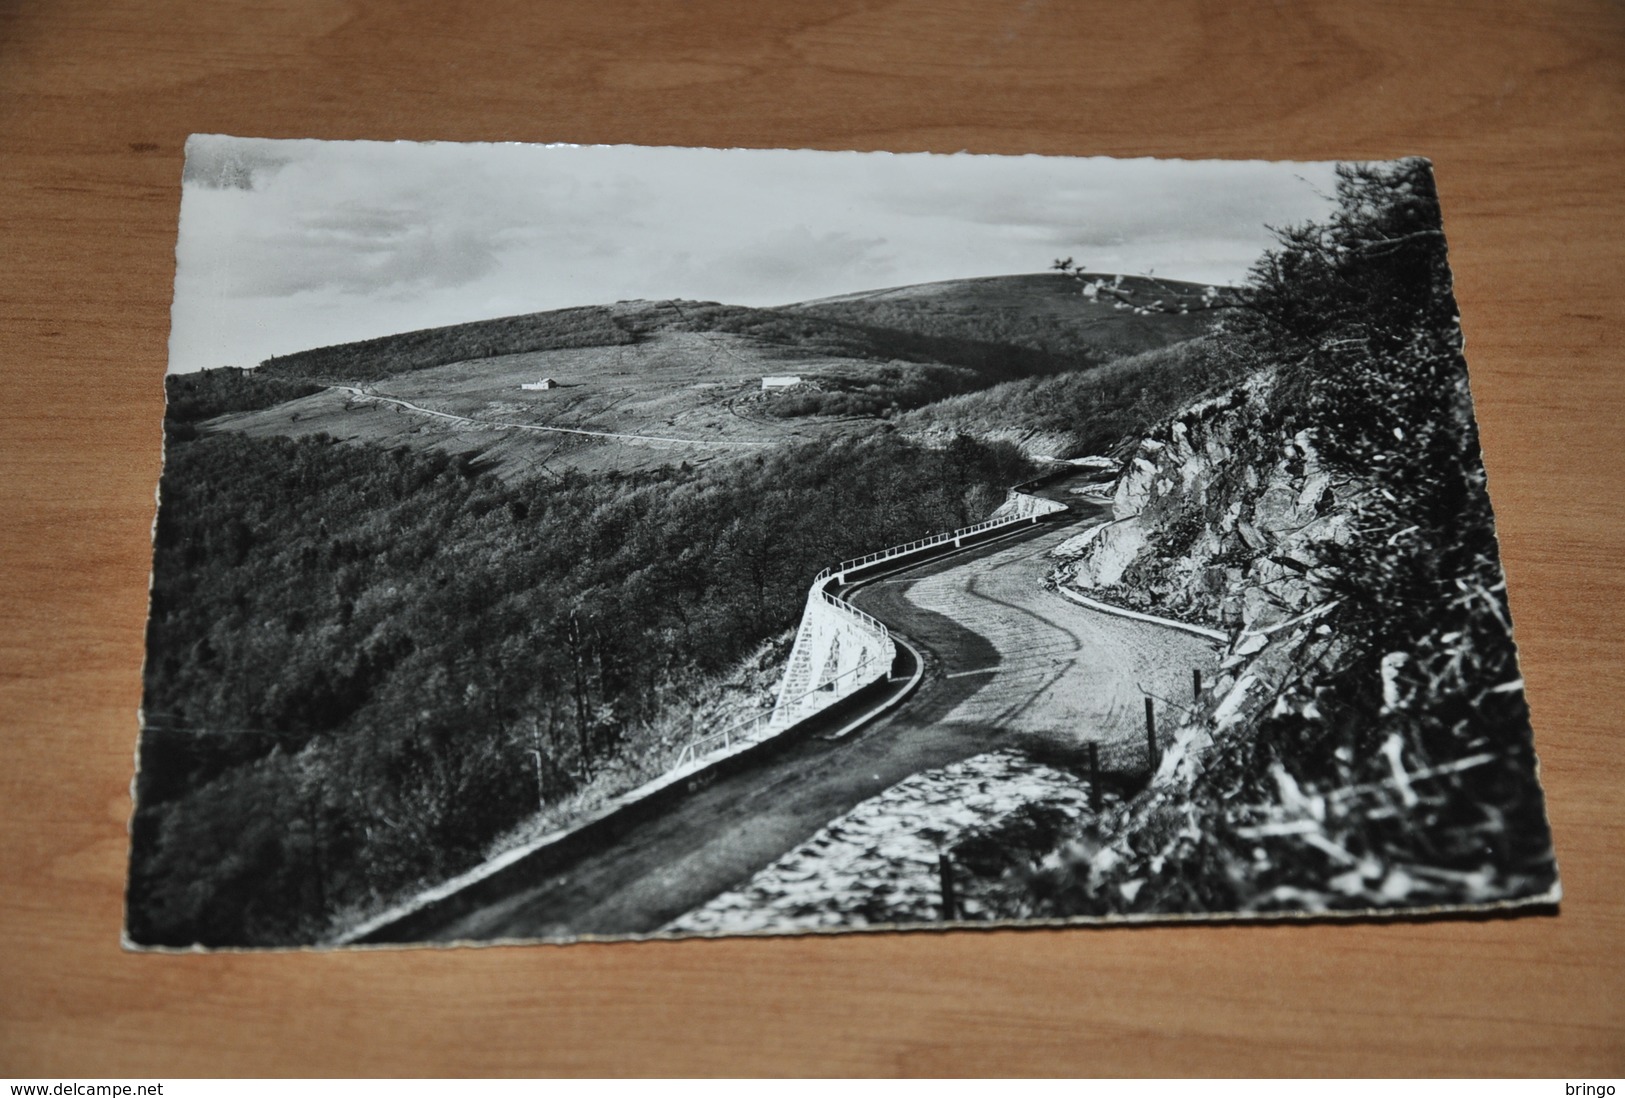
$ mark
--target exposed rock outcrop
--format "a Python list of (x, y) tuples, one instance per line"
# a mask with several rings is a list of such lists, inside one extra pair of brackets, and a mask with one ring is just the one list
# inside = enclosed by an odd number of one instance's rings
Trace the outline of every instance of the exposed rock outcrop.
[(1354, 509), (1374, 489), (1362, 480), (1333, 476), (1322, 465), (1309, 431), (1289, 433), (1273, 427), (1266, 406), (1275, 375), (1265, 372), (1226, 392), (1193, 404), (1152, 430), (1125, 461), (1113, 491), (1114, 520), (1055, 547), (1055, 581), (1128, 608), (1224, 629), (1231, 638), (1220, 673), (1165, 755), (1158, 782), (1194, 777), (1211, 736), (1257, 717), (1309, 663), (1336, 658), (1337, 640), (1323, 620), (1335, 602), (1316, 569), (1325, 546), (1349, 542)]
[(1348, 479), (1336, 480), (1322, 468), (1308, 432), (1269, 435), (1263, 403), (1272, 376), (1265, 374), (1223, 394), (1191, 406), (1146, 436), (1126, 463), (1113, 493), (1115, 520), (1055, 549), (1061, 581), (1136, 608), (1246, 632), (1262, 631), (1314, 607), (1320, 594), (1312, 574), (1321, 544), (1348, 540), (1348, 504), (1366, 487)]

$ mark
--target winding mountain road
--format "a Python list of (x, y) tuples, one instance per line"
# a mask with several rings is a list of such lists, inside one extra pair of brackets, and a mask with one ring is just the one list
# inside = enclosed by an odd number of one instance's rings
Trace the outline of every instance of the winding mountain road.
[[(1153, 697), (1159, 709), (1188, 702), (1193, 668), (1209, 675), (1217, 660), (1212, 642), (1151, 622), (1132, 620), (1076, 605), (1043, 586), (1050, 565), (1042, 554), (1104, 515), (1046, 529), (1038, 537), (969, 558), (956, 557), (869, 584), (853, 594), (851, 601), (917, 643), (927, 654), (927, 683), (970, 681), (975, 689), (964, 697), (936, 686), (930, 694), (957, 699), (946, 711), (930, 713), (934, 728), (956, 727), (975, 732), (990, 748), (1014, 745), (1072, 757), (1088, 742), (1098, 743), (1106, 765), (1131, 770), (1145, 761), (1144, 697)], [(904, 721), (910, 710), (906, 705), (894, 720)]]
[[(429, 926), (414, 919), (407, 940), (498, 940), (646, 934), (737, 885), (863, 801), (912, 775), (1000, 748), (1021, 747), (1034, 754), (1073, 754), (1093, 739), (1109, 764), (1144, 765), (1143, 695), (1175, 698), (1189, 685), (1191, 668), (1210, 669), (1215, 659), (1211, 644), (1189, 634), (1080, 607), (1043, 588), (1046, 550), (1104, 516), (1096, 512), (1065, 523), (1030, 527), (984, 545), (858, 585), (851, 601), (884, 620), (922, 654), (925, 679), (915, 694), (872, 723), (841, 740), (808, 735), (635, 826), (612, 846), (585, 855), (564, 869), (518, 882), (504, 898)], [(391, 940), (387, 928), (370, 941)]]

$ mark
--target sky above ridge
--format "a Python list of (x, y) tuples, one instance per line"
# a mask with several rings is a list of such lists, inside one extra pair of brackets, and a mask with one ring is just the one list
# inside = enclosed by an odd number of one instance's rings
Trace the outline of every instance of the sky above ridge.
[(712, 149), (243, 139), (197, 135), (189, 141), (183, 185), (170, 351), (171, 373), (225, 365), (252, 366), (272, 355), (443, 324), (634, 298), (684, 298), (761, 306), (943, 279), (1042, 272), (1063, 256), (1090, 270), (1234, 284), (1273, 239), (1268, 228), (1321, 218), (1331, 210), (1334, 164)]

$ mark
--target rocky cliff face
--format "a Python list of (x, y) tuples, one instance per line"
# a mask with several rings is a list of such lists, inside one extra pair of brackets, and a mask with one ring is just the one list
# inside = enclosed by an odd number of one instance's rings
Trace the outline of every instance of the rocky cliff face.
[(1319, 594), (1312, 573), (1320, 544), (1348, 540), (1347, 504), (1365, 487), (1348, 479), (1336, 480), (1322, 469), (1309, 433), (1265, 435), (1262, 401), (1272, 378), (1266, 374), (1224, 394), (1190, 406), (1143, 439), (1121, 473), (1113, 494), (1115, 520), (1056, 548), (1060, 581), (1138, 609), (1241, 631), (1262, 631), (1314, 606)]
[(1306, 664), (1335, 658), (1338, 640), (1321, 620), (1334, 604), (1316, 571), (1323, 546), (1349, 541), (1353, 510), (1374, 488), (1361, 480), (1334, 476), (1323, 468), (1309, 432), (1288, 433), (1270, 427), (1265, 405), (1275, 376), (1267, 371), (1226, 392), (1189, 406), (1148, 433), (1125, 463), (1113, 493), (1114, 519), (1055, 548), (1057, 583), (1138, 611), (1219, 628), (1231, 636), (1220, 674), (1166, 756), (1159, 780), (1193, 776), (1209, 738), (1259, 715)]
[(1169, 378), (1230, 388), (1145, 430), (1136, 421), (1111, 432), (1140, 434), (1115, 484), (1116, 521), (1059, 547), (1055, 579), (1107, 603), (1217, 627), (1226, 652), (1193, 704), (1161, 699), (1156, 773), (1120, 810), (1100, 814), (1026, 877), (1010, 908), (1070, 914), (1424, 909), (1461, 903), (1552, 902), (1558, 887), (1477, 442), (1436, 194), (1427, 164), (1416, 161), (1339, 167), (1336, 213), (1322, 223), (1285, 230), (1254, 268), (1223, 331), (1204, 347), (1224, 369)]

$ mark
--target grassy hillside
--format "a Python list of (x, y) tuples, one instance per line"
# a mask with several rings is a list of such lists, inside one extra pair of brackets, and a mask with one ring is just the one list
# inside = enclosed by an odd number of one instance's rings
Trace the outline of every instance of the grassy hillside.
[(1099, 362), (1179, 342), (1210, 330), (1218, 310), (1210, 309), (1205, 285), (1140, 277), (1100, 275), (1111, 288), (1092, 297), (1085, 296), (1079, 281), (1065, 274), (1047, 273), (957, 280), (863, 292), (786, 306), (784, 312), (841, 321), (858, 326), (939, 339), (975, 341), (1041, 352), (1072, 363)]
[(265, 409), (333, 383), (372, 384), (461, 363), (498, 362), (529, 355), (525, 365), (547, 373), (550, 354), (575, 350), (599, 353), (569, 357), (574, 366), (619, 363), (624, 349), (679, 332), (717, 339), (713, 365), (724, 374), (800, 371), (808, 383), (803, 391), (763, 400), (755, 411), (779, 418), (888, 415), (1014, 379), (1067, 373), (1181, 341), (1210, 330), (1213, 316), (1200, 285), (1118, 277), (1109, 292), (1089, 299), (1067, 275), (1046, 274), (987, 278), (892, 288), (772, 309), (672, 300), (572, 308), (427, 329), (273, 357), (253, 371), (215, 370), (169, 379), (171, 423), (194, 423), (229, 412)]
[(171, 375), (166, 378), (166, 424), (171, 432), (179, 431), (190, 438), (194, 424), (225, 414), (273, 407), (320, 391), (324, 386), (306, 379), (283, 377), (235, 367), (223, 367), (187, 374)]
[(1148, 428), (1193, 399), (1236, 380), (1246, 372), (1246, 365), (1231, 346), (1216, 339), (1200, 338), (1120, 359), (1090, 371), (1013, 381), (947, 399), (912, 412), (897, 421), (901, 430), (926, 437), (952, 437), (963, 432), (980, 437), (1010, 437), (1010, 431), (1043, 438), (1047, 445), (1060, 444), (1060, 457), (1108, 453), (1126, 439), (1136, 439)]
[(228, 367), (166, 377), (166, 421), (171, 431), (190, 437), (192, 425), (226, 414), (267, 409), (315, 393), (333, 382), (368, 382), (461, 361), (553, 349), (624, 345), (635, 341), (632, 332), (617, 324), (609, 308), (589, 307), (501, 318), (402, 333), (272, 357), (255, 369)]
[[(920, 325), (889, 326), (857, 315), (754, 308), (709, 302), (671, 300), (622, 302), (612, 306), (581, 307), (433, 328), (269, 358), (257, 371), (263, 376), (353, 382), (372, 381), (453, 363), (552, 350), (625, 346), (667, 332), (711, 333), (741, 336), (753, 341), (769, 358), (784, 353), (877, 361), (900, 359), (1016, 374), (1056, 370), (1071, 365), (1032, 341), (1006, 339), (991, 330), (982, 335), (944, 325), (939, 332)], [(1156, 343), (1154, 338), (1141, 338), (1145, 346)]]

